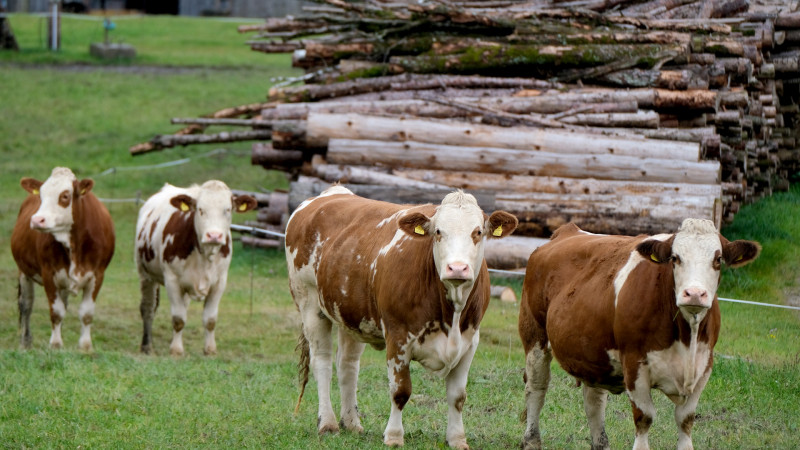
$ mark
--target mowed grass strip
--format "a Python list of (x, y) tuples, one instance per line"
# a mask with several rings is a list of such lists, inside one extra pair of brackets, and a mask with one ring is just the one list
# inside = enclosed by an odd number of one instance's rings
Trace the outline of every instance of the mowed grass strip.
[[(179, 186), (216, 177), (239, 189), (287, 188), (285, 175), (249, 165), (249, 144), (176, 148), (132, 158), (128, 146), (180, 128), (167, 123), (172, 116), (196, 116), (230, 106), (263, 100), (270, 83), (268, 73), (291, 74), (285, 54), (276, 65), (260, 70), (220, 70), (156, 71), (134, 66), (126, 72), (113, 70), (87, 71), (1, 67), (0, 85), (7, 86), (0, 104), (0, 195), (0, 249), (0, 290), (5, 300), (0, 303), (0, 441), (3, 447), (226, 448), (380, 448), (390, 406), (384, 354), (368, 348), (363, 357), (359, 393), (365, 435), (345, 433), (320, 437), (316, 433), (316, 382), (310, 381), (298, 416), (292, 414), (297, 397), (295, 344), (300, 321), (288, 290), (284, 255), (280, 251), (247, 249), (236, 243), (226, 294), (222, 300), (217, 331), (219, 357), (202, 357), (201, 304), (191, 304), (183, 339), (188, 356), (178, 359), (167, 356), (172, 332), (165, 292), (154, 322), (155, 356), (140, 356), (141, 325), (137, 274), (133, 262), (133, 239), (137, 208), (133, 203), (109, 204), (117, 232), (117, 249), (98, 299), (93, 332), (95, 352), (87, 356), (78, 352), (77, 300), (71, 299), (63, 329), (65, 350), (49, 351), (50, 320), (43, 290), (37, 286), (32, 322), (34, 350), (20, 352), (17, 322), (17, 271), (8, 249), (11, 230), (24, 194), (18, 183), (23, 175), (45, 179), (54, 165), (70, 165), (79, 177), (94, 176), (109, 168), (151, 165), (190, 157), (186, 164), (142, 171), (122, 171), (95, 178), (95, 193), (106, 198), (148, 197), (168, 181)], [(723, 302), (723, 323), (714, 372), (698, 407), (694, 441), (697, 448), (796, 448), (797, 420), (800, 414), (800, 389), (796, 383), (800, 354), (800, 325), (797, 312)], [(471, 370), (464, 418), (468, 441), (474, 448), (516, 448), (525, 428), (519, 417), (524, 407), (523, 356), (517, 333), (517, 305), (492, 304), (482, 326), (482, 339)], [(727, 237), (759, 240), (765, 249), (758, 261), (744, 268), (724, 271), (720, 296), (782, 304), (798, 289), (800, 251), (800, 191), (797, 187), (743, 208), (732, 225), (722, 231)], [(412, 364), (413, 395), (404, 413), (407, 448), (445, 448), (446, 410), (444, 381)], [(554, 362), (553, 377), (542, 417), (543, 441), (548, 448), (587, 448), (590, 444), (579, 388)], [(149, 29), (168, 28), (173, 39), (164, 38), (162, 51), (169, 55), (184, 52), (191, 42), (211, 42), (218, 22), (138, 18)], [(607, 429), (613, 449), (633, 446), (633, 429), (629, 402), (624, 395), (611, 397), (607, 412)], [(653, 448), (674, 448), (677, 436), (670, 402), (654, 391), (658, 413), (650, 436)], [(338, 413), (338, 393), (334, 374), (333, 403)], [(254, 217), (254, 213), (234, 216), (237, 223)], [(226, 151), (207, 158), (200, 156), (221, 147)], [(205, 64), (198, 55), (186, 65)], [(65, 52), (67, 62), (81, 58)], [(519, 294), (521, 282), (510, 281)]]

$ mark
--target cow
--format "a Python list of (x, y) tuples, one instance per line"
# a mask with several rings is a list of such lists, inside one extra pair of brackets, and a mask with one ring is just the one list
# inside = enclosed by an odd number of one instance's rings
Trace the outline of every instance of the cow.
[(113, 221), (107, 209), (91, 191), (94, 185), (93, 179), (78, 180), (70, 168), (56, 167), (44, 182), (28, 177), (22, 179), (20, 185), (28, 194), (21, 206), (11, 239), (11, 250), (19, 270), (18, 305), (22, 348), (30, 348), (32, 344), (30, 321), (34, 297), (34, 282), (43, 285), (49, 304), (52, 333), (49, 343), (52, 348), (62, 348), (61, 324), (65, 316), (70, 294), (83, 295), (78, 313), (81, 323), (79, 348), (84, 351), (92, 351), (91, 326), (94, 316), (95, 302), (104, 278), (104, 273), (113, 256), (115, 248), (115, 235)]
[[(479, 326), (489, 302), (489, 275), (483, 256), (485, 239), (507, 237), (517, 226), (517, 218), (503, 211), (495, 211), (487, 218), (472, 195), (459, 191), (448, 194), (440, 205), (398, 205), (358, 197), (341, 185), (334, 185), (317, 197), (306, 200), (292, 214), (286, 228), (286, 250), (290, 289), (303, 322), (298, 344), (301, 350), (301, 390), (298, 408), (307, 382), (310, 363), (318, 390), (318, 433), (337, 432), (340, 426), (352, 432), (363, 432), (357, 407), (356, 394), (360, 358), (366, 344), (386, 352), (391, 408), (391, 413), (383, 435), (386, 446), (403, 446), (402, 411), (411, 395), (410, 363), (413, 359), (430, 371), (445, 378), (449, 411), (446, 436), (449, 446), (468, 449), (462, 419), (468, 371), (479, 341)], [(341, 397), (340, 421), (338, 425), (331, 404), (332, 350), (331, 333), (333, 323), (338, 326), (337, 372)]]
[(143, 336), (140, 351), (146, 354), (152, 353), (152, 321), (159, 303), (159, 285), (164, 285), (170, 302), (173, 332), (170, 353), (176, 357), (184, 354), (182, 331), (186, 322), (188, 307), (192, 299), (204, 302), (203, 325), (205, 332), (204, 355), (216, 355), (215, 331), (219, 303), (226, 286), (228, 269), (232, 258), (232, 241), (230, 230), (232, 211), (242, 213), (255, 209), (257, 201), (250, 195), (234, 195), (225, 183), (211, 179), (200, 186), (194, 185), (187, 188), (176, 187), (167, 183), (142, 206), (137, 220), (135, 262), (139, 273), (141, 296), (140, 311), (143, 322)]
[(648, 432), (656, 413), (650, 389), (660, 389), (675, 405), (674, 417), (678, 428), (678, 449), (692, 449), (691, 431), (699, 398), (711, 374), (714, 348), (720, 329), (720, 312), (717, 296), (722, 263), (734, 268), (751, 263), (762, 249), (758, 243), (744, 240), (728, 241), (717, 231), (712, 221), (699, 219), (685, 219), (676, 233), (634, 237), (590, 234), (569, 223), (557, 229), (549, 242), (535, 250), (530, 256), (522, 291), (519, 319), (519, 330), (526, 358), (525, 381), (527, 425), (523, 440), (524, 449), (541, 449), (539, 419), (550, 378), (550, 363), (553, 355), (564, 370), (582, 384), (585, 411), (589, 424), (592, 450), (609, 448), (604, 421), (608, 392), (615, 394), (626, 392), (632, 405), (635, 434), (634, 449), (649, 449)]

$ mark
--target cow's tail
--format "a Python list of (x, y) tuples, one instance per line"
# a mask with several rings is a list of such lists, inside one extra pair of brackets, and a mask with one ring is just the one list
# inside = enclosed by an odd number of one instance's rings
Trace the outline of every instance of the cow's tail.
[(300, 393), (294, 412), (295, 416), (299, 411), (300, 405), (304, 394), (305, 388), (308, 382), (309, 378), (310, 354), (309, 344), (302, 329), (301, 329), (295, 351), (300, 351), (300, 358), (298, 362), (298, 378), (300, 386)]

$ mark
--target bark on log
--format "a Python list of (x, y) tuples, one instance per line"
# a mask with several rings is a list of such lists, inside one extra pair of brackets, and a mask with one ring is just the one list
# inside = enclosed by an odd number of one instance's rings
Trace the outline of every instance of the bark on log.
[(654, 111), (639, 111), (635, 113), (619, 113), (597, 114), (579, 114), (559, 119), (561, 121), (569, 124), (599, 127), (629, 127), (652, 128), (658, 128), (659, 124), (659, 115)]
[(315, 164), (313, 167), (314, 174), (325, 181), (332, 182), (379, 185), (412, 187), (423, 189), (452, 189), (448, 185), (431, 183), (398, 176), (374, 170), (369, 167), (355, 166), (347, 166), (328, 164)]
[[(467, 147), (455, 145), (440, 145), (410, 141), (402, 142), (338, 139), (331, 139), (328, 147), (327, 158), (330, 163), (358, 165), (381, 165), (396, 168), (426, 168), (438, 170), (493, 172), (574, 178), (588, 178), (704, 184), (719, 183), (720, 162), (691, 162), (683, 160), (647, 158), (602, 154), (559, 154), (542, 151), (516, 150), (487, 147)], [(586, 140), (593, 140), (593, 135)]]
[[(441, 204), (442, 199), (455, 189), (450, 188), (438, 189), (424, 189), (412, 187), (406, 187), (373, 185), (341, 184), (355, 194), (366, 198), (398, 204), (422, 204), (426, 203)], [(290, 211), (294, 211), (304, 200), (318, 195), (332, 184), (319, 179), (307, 177), (301, 177), (298, 181), (290, 183), (289, 204)], [(495, 211), (495, 205), (494, 194), (485, 192), (472, 191), (471, 193), (476, 199), (480, 207), (485, 211)]]
[(253, 144), (251, 156), (251, 163), (254, 165), (261, 165), (268, 168), (287, 168), (299, 166), (303, 161), (304, 156), (302, 151), (292, 150), (278, 150), (274, 149), (272, 143), (266, 142), (258, 142)]
[(248, 247), (260, 248), (265, 249), (280, 249), (283, 245), (281, 241), (277, 239), (272, 239), (262, 238), (250, 236), (241, 236), (241, 241), (243, 246)]
[(209, 135), (159, 135), (153, 138), (149, 143), (136, 145), (130, 148), (130, 153), (135, 156), (136, 155), (166, 148), (170, 148), (179, 145), (184, 146), (196, 144), (217, 143), (258, 140), (266, 140), (271, 138), (272, 134), (271, 130), (250, 130), (248, 131), (241, 131), (225, 132)]
[(312, 114), (308, 117), (307, 141), (310, 148), (324, 147), (329, 139), (339, 138), (395, 141), (416, 140), (433, 144), (461, 145), (474, 147), (487, 146), (499, 148), (520, 149), (559, 153), (578, 153), (598, 155), (613, 155), (689, 161), (697, 161), (700, 155), (699, 144), (684, 142), (671, 142), (641, 138), (606, 136), (583, 133), (579, 131), (526, 128), (506, 128), (482, 125), (429, 120), (388, 118), (350, 114)]
[(490, 288), (490, 297), (498, 299), (505, 303), (517, 303), (517, 298), (516, 294), (513, 289), (507, 286), (491, 285)]
[(655, 183), (649, 182), (606, 180), (587, 178), (582, 179), (558, 177), (541, 177), (526, 175), (512, 175), (504, 173), (491, 173), (443, 170), (415, 169), (397, 169), (392, 172), (398, 176), (469, 190), (495, 191), (499, 194), (533, 192), (560, 194), (608, 195), (612, 194), (627, 195), (667, 195), (679, 197), (690, 196), (721, 196), (721, 189), (719, 184)]
[(522, 268), (526, 267), (529, 258), (531, 254), (535, 249), (549, 241), (549, 239), (519, 236), (514, 234), (502, 239), (487, 239), (484, 249), (484, 256), (488, 266), (493, 269), (510, 270)]

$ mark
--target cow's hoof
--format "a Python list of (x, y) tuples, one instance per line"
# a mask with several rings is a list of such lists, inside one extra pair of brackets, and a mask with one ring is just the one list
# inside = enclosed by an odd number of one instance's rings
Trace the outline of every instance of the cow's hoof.
[(523, 450), (540, 450), (542, 449), (541, 442), (540, 440), (524, 440), (520, 448)]
[(205, 348), (204, 350), (204, 354), (207, 356), (215, 356), (217, 355), (217, 351), (216, 347), (212, 348)]
[(89, 343), (80, 343), (79, 346), (80, 351), (88, 353), (90, 353), (93, 351), (93, 347), (91, 342), (87, 342)]
[(29, 336), (25, 337), (22, 337), (20, 343), (20, 347), (21, 349), (26, 350), (31, 349), (32, 345), (32, 338)]
[(179, 357), (183, 356), (184, 352), (182, 348), (171, 348), (170, 351), (170, 353), (172, 356)]
[(400, 435), (384, 435), (384, 445), (391, 447), (400, 447), (404, 446), (404, 439), (402, 434)]
[(63, 346), (63, 342), (51, 342), (50, 345), (51, 349), (61, 349)]
[(142, 345), (140, 348), (141, 353), (149, 355), (150, 354), (152, 354), (153, 350), (151, 345)]
[(448, 445), (452, 448), (460, 450), (469, 450), (469, 446), (466, 441), (467, 440), (457, 440), (452, 442), (448, 442)]
[(325, 424), (327, 425), (323, 425), (318, 428), (318, 434), (321, 435), (328, 433), (338, 433), (339, 429), (338, 425), (334, 424)]

